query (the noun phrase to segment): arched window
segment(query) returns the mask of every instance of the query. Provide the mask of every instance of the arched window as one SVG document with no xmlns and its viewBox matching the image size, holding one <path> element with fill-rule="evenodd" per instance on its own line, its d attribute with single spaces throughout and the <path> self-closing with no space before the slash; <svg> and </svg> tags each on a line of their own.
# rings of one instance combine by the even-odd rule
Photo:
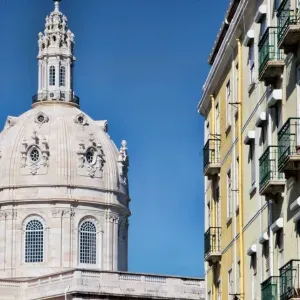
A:
<svg viewBox="0 0 300 300">
<path fill-rule="evenodd" d="M 32 220 L 27 223 L 25 231 L 25 261 L 26 263 L 30 263 L 43 262 L 43 257 L 44 231 L 43 224 L 38 220 Z"/>
<path fill-rule="evenodd" d="M 65 86 L 65 80 L 66 70 L 64 66 L 61 66 L 60 69 L 60 86 Z"/>
<path fill-rule="evenodd" d="M 50 66 L 49 73 L 49 84 L 50 86 L 54 86 L 55 84 L 55 68 L 54 66 Z"/>
<path fill-rule="evenodd" d="M 80 263 L 89 264 L 96 264 L 96 227 L 93 222 L 89 221 L 85 221 L 80 227 Z"/>
</svg>

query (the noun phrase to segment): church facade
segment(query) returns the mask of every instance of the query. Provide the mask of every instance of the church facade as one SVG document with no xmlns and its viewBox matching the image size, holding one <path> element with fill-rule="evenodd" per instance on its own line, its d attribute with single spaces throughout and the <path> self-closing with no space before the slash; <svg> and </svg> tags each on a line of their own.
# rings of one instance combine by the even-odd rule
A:
<svg viewBox="0 0 300 300">
<path fill-rule="evenodd" d="M 0 233 L 0 299 L 119 299 L 123 298 L 198 299 L 204 296 L 204 283 L 203 279 L 172 277 L 129 273 L 127 264 L 128 258 L 128 219 L 130 215 L 128 184 L 128 174 L 129 161 L 126 141 L 120 141 L 120 147 L 116 147 L 107 132 L 107 120 L 94 120 L 79 109 L 79 99 L 74 92 L 74 34 L 68 29 L 67 18 L 59 11 L 59 1 L 55 1 L 54 11 L 47 17 L 44 33 L 39 33 L 38 74 L 38 93 L 33 98 L 32 108 L 18 117 L 8 117 L 4 128 L 0 135 Z"/>
</svg>

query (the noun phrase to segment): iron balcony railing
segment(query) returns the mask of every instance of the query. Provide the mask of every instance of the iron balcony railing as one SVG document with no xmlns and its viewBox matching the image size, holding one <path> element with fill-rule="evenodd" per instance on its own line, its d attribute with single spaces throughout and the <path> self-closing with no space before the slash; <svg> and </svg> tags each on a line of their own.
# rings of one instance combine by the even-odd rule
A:
<svg viewBox="0 0 300 300">
<path fill-rule="evenodd" d="M 283 54 L 284 56 L 283 50 L 279 49 L 278 50 L 277 44 L 278 28 L 276 27 L 268 27 L 263 35 L 260 40 L 258 45 L 259 49 L 259 71 L 260 77 L 268 62 L 273 61 L 278 61 L 283 60 Z"/>
<path fill-rule="evenodd" d="M 280 173 L 283 170 L 284 166 L 289 158 L 290 155 L 295 155 L 299 154 L 300 156 L 300 118 L 289 118 L 286 122 L 282 127 L 278 133 L 278 169 Z"/>
<path fill-rule="evenodd" d="M 261 299 L 264 300 L 271 300 L 278 299 L 279 280 L 280 277 L 276 276 L 271 276 L 273 277 L 269 277 L 268 279 L 261 283 Z"/>
<path fill-rule="evenodd" d="M 283 0 L 277 11 L 278 27 L 279 27 L 278 34 L 278 41 L 280 42 L 288 29 L 289 25 L 294 25 L 299 24 L 299 19 L 297 16 L 297 12 L 295 8 L 295 10 L 291 9 L 291 1 L 289 0 Z"/>
<path fill-rule="evenodd" d="M 216 252 L 221 252 L 221 228 L 219 227 L 210 227 L 206 232 L 204 235 L 204 252 L 205 258 L 209 253 Z"/>
<path fill-rule="evenodd" d="M 47 100 L 47 96 L 46 98 L 45 95 L 41 94 L 35 94 L 37 95 L 32 96 L 32 104 L 43 101 Z M 70 102 L 74 103 L 78 105 L 80 104 L 80 98 L 78 96 L 74 95 L 73 96 L 73 97 Z M 64 97 L 62 95 L 59 100 L 58 98 L 59 101 L 65 101 Z"/>
<path fill-rule="evenodd" d="M 287 264 L 280 268 L 280 300 L 287 300 L 297 296 L 300 297 L 300 288 L 299 290 L 300 284 L 299 280 L 300 268 L 300 260 L 290 260 Z"/>
<path fill-rule="evenodd" d="M 220 162 L 220 139 L 218 135 L 216 138 L 212 139 L 208 139 L 208 140 L 203 149 L 203 167 L 205 171 L 209 165 L 212 164 L 219 164 Z"/>
<path fill-rule="evenodd" d="M 282 173 L 278 172 L 278 146 L 269 146 L 262 155 L 259 159 L 259 189 L 262 190 L 270 180 L 284 179 L 284 177 Z"/>
</svg>

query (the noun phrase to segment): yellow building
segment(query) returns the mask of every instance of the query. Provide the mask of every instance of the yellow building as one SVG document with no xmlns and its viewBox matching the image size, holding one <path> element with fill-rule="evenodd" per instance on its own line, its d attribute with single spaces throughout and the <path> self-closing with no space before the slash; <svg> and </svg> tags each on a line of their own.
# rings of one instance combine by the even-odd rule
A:
<svg viewBox="0 0 300 300">
<path fill-rule="evenodd" d="M 204 240 L 206 288 L 206 298 L 215 300 L 220 299 L 278 299 L 283 300 L 300 298 L 300 148 L 300 0 L 232 0 L 209 58 L 211 68 L 203 88 L 203 94 L 198 107 L 199 113 L 205 117 L 203 160 L 203 166 L 205 178 L 205 229 Z"/>
</svg>

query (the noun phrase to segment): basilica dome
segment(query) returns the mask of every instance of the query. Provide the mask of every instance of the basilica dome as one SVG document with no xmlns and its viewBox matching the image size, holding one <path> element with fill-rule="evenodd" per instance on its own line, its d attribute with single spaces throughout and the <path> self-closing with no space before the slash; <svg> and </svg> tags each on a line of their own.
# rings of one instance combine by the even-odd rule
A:
<svg viewBox="0 0 300 300">
<path fill-rule="evenodd" d="M 74 268 L 127 271 L 127 264 L 129 203 L 128 180 L 127 175 L 129 165 L 126 140 L 121 141 L 118 148 L 107 133 L 107 122 L 94 120 L 80 110 L 79 99 L 74 92 L 74 35 L 68 27 L 66 17 L 59 9 L 59 1 L 55 0 L 54 10 L 46 17 L 45 30 L 38 34 L 38 86 L 37 93 L 32 99 L 32 108 L 18 117 L 8 117 L 0 136 L 0 278 L 27 278 Z"/>
<path fill-rule="evenodd" d="M 119 151 L 107 133 L 107 121 L 95 121 L 81 111 L 74 104 L 52 101 L 34 104 L 32 109 L 26 112 L 19 117 L 8 117 L 5 126 L 0 136 L 1 157 L 0 172 L 0 201 L 20 200 L 40 201 L 44 198 L 48 199 L 51 192 L 51 197 L 61 200 L 68 199 L 75 199 L 79 198 L 83 201 L 87 201 L 91 203 L 107 203 L 107 192 L 115 193 L 120 203 L 127 203 L 127 169 L 128 163 L 126 143 L 124 140 Z M 31 193 L 34 187 L 35 192 Z M 118 205 L 118 201 L 113 204 Z"/>
</svg>

